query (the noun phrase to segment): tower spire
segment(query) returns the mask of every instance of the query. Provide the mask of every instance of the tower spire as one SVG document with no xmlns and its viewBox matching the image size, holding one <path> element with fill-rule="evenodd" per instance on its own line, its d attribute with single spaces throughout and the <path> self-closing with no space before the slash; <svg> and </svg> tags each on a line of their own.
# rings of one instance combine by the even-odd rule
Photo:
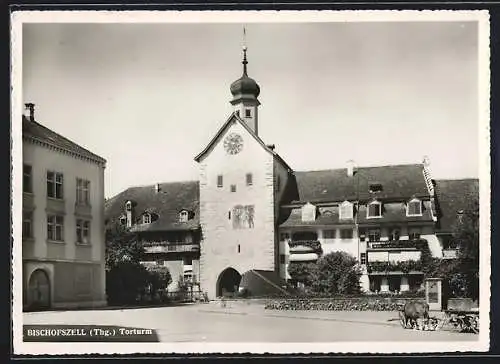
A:
<svg viewBox="0 0 500 364">
<path fill-rule="evenodd" d="M 246 34 L 246 29 L 247 28 L 243 27 L 243 62 L 242 60 L 243 68 L 243 75 L 246 76 L 247 76 L 247 67 L 248 61 L 247 62 L 247 57 Z"/>
</svg>

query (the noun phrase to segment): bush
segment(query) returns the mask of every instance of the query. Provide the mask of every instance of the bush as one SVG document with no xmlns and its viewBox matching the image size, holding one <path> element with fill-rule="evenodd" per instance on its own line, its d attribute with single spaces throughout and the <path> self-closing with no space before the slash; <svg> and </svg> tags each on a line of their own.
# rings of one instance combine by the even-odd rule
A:
<svg viewBox="0 0 500 364">
<path fill-rule="evenodd" d="M 146 269 L 142 265 L 132 262 L 123 262 L 116 265 L 109 270 L 106 275 L 106 288 L 109 304 L 133 304 L 137 302 L 139 297 L 144 295 L 148 280 L 149 275 Z"/>
<path fill-rule="evenodd" d="M 306 286 L 310 286 L 312 283 L 312 274 L 316 264 L 311 262 L 293 262 L 288 265 L 288 272 L 290 276 L 293 281 L 302 283 Z"/>
<path fill-rule="evenodd" d="M 311 285 L 313 292 L 332 295 L 341 294 L 349 294 L 358 293 L 361 291 L 359 282 L 362 272 L 355 258 L 344 252 L 332 252 L 320 258 L 317 262 L 315 267 L 311 273 Z"/>
<path fill-rule="evenodd" d="M 376 296 L 374 297 L 340 298 L 316 299 L 303 299 L 299 298 L 293 299 L 279 299 L 269 300 L 265 305 L 265 309 L 274 310 L 311 310 L 334 311 L 397 311 L 402 309 L 405 303 L 415 298 L 396 298 L 392 297 L 388 298 L 381 298 Z"/>
</svg>

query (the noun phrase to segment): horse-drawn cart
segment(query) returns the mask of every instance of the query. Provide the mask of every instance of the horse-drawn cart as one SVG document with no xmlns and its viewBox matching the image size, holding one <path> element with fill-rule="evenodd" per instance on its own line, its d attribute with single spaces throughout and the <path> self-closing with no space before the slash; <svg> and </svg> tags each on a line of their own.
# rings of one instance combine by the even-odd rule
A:
<svg viewBox="0 0 500 364">
<path fill-rule="evenodd" d="M 479 310 L 476 304 L 470 299 L 448 299 L 446 309 L 442 311 L 441 317 L 430 316 L 429 305 L 425 302 L 415 300 L 407 302 L 399 312 L 399 319 L 402 327 L 406 329 L 411 329 L 429 331 L 434 331 L 439 330 L 445 326 L 453 329 L 457 329 L 461 332 L 468 332 L 479 333 Z"/>
</svg>

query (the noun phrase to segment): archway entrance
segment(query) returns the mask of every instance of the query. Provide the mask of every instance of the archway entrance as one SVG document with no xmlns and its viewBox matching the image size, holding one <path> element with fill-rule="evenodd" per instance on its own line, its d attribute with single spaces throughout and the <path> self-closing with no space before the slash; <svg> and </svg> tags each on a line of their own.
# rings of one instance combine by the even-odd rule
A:
<svg viewBox="0 0 500 364">
<path fill-rule="evenodd" d="M 241 280 L 241 276 L 235 269 L 231 268 L 227 268 L 221 272 L 217 280 L 216 291 L 216 297 L 227 296 L 231 296 L 235 295 L 238 291 L 239 285 Z"/>
<path fill-rule="evenodd" d="M 40 269 L 36 269 L 31 275 L 29 280 L 28 289 L 28 304 L 31 309 L 45 309 L 50 307 L 50 282 L 48 277 L 45 271 Z"/>
</svg>

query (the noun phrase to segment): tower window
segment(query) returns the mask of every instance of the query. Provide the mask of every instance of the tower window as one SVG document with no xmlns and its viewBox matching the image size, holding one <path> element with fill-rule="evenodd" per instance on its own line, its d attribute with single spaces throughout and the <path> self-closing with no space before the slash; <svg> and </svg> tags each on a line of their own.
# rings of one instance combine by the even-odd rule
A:
<svg viewBox="0 0 500 364">
<path fill-rule="evenodd" d="M 230 188 L 231 192 L 236 192 L 236 185 L 233 184 L 233 186 L 232 184 Z"/>
<path fill-rule="evenodd" d="M 189 216 L 188 211 L 187 211 L 184 210 L 179 213 L 179 222 L 187 222 L 189 218 Z"/>
<path fill-rule="evenodd" d="M 142 223 L 145 224 L 150 224 L 151 222 L 151 215 L 148 213 L 147 213 L 142 216 Z"/>
<path fill-rule="evenodd" d="M 241 248 L 239 243 L 237 248 L 238 252 L 239 254 L 241 252 Z"/>
<path fill-rule="evenodd" d="M 247 186 L 249 186 L 253 185 L 253 175 L 251 173 L 247 173 L 246 176 L 246 182 Z"/>
<path fill-rule="evenodd" d="M 223 177 L 222 175 L 218 175 L 217 178 L 217 187 L 219 188 L 223 187 Z"/>
<path fill-rule="evenodd" d="M 251 109 L 245 109 L 245 118 L 251 118 Z"/>
</svg>

